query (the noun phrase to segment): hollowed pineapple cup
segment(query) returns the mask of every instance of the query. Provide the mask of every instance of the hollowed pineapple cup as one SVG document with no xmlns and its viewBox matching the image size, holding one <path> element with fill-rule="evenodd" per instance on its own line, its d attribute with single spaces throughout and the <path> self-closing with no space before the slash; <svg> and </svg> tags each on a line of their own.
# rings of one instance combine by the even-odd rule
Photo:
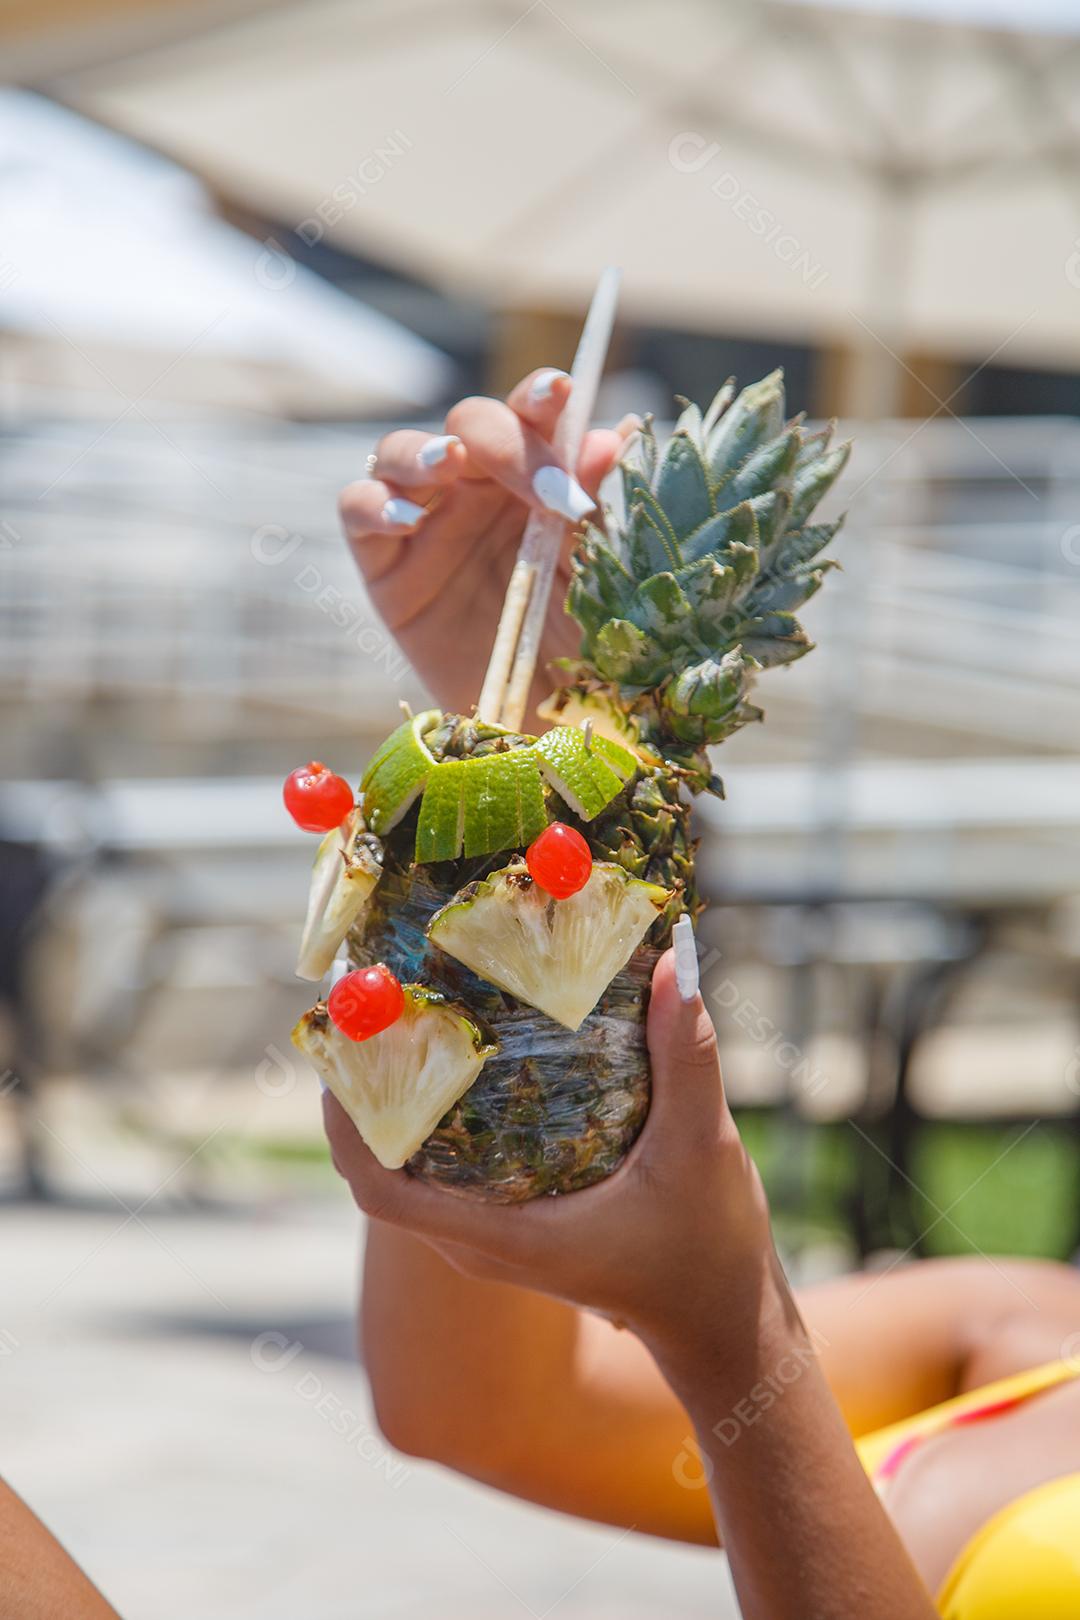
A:
<svg viewBox="0 0 1080 1620">
<path fill-rule="evenodd" d="M 407 1163 L 408 1172 L 456 1194 L 509 1204 L 581 1189 L 609 1176 L 621 1163 L 644 1125 L 649 1106 L 650 1074 L 645 1035 L 645 1016 L 650 980 L 659 951 L 647 945 L 638 949 L 576 1032 L 504 993 L 432 944 L 424 933 L 432 917 L 460 888 L 460 876 L 437 866 L 385 873 L 362 925 L 350 937 L 350 956 L 357 965 L 384 961 L 401 980 L 429 984 L 482 1020 L 498 1045 L 476 1080 Z"/>
<path fill-rule="evenodd" d="M 378 752 L 363 783 L 370 832 L 387 840 L 387 865 L 349 942 L 354 962 L 385 961 L 402 981 L 430 986 L 485 1023 L 495 1049 L 471 1086 L 407 1163 L 410 1172 L 454 1192 L 508 1203 L 582 1188 L 607 1176 L 620 1165 L 646 1120 L 650 1086 L 644 1015 L 656 949 L 640 946 L 575 1032 L 478 977 L 424 936 L 428 921 L 467 884 L 526 847 L 551 817 L 576 819 L 596 858 L 669 891 L 672 901 L 650 937 L 662 941 L 680 910 L 697 914 L 688 795 L 723 792 L 708 750 L 763 714 L 750 698 L 758 673 L 800 659 L 813 645 L 795 615 L 836 564 L 823 555 L 840 522 L 811 522 L 816 506 L 843 470 L 850 447 L 831 445 L 832 426 L 809 430 L 801 417 L 786 419 L 782 375 L 777 372 L 741 392 L 726 383 L 705 411 L 686 404 L 671 438 L 660 446 L 647 420 L 632 455 L 620 464 L 622 504 L 583 528 L 565 606 L 582 630 L 579 657 L 560 666 L 562 684 L 544 713 L 559 726 L 543 738 L 478 739 L 472 722 L 433 711 L 405 724 Z M 476 757 L 488 747 L 517 749 L 522 771 L 517 790 L 490 806 L 488 774 L 505 766 Z M 416 840 L 399 817 L 423 790 Z M 472 803 L 483 838 L 462 837 L 462 810 Z M 464 869 L 487 851 L 501 851 L 482 871 Z M 587 721 L 591 747 L 574 728 Z"/>
</svg>

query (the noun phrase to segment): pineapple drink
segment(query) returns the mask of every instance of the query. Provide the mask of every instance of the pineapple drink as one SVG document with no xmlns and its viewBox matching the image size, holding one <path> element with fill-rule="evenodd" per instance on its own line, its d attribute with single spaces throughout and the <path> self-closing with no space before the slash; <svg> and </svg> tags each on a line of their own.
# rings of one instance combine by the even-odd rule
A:
<svg viewBox="0 0 1080 1620">
<path fill-rule="evenodd" d="M 831 563 L 820 558 L 840 524 L 812 524 L 813 508 L 839 475 L 849 451 L 785 418 L 779 373 L 738 394 L 727 384 L 704 414 L 688 405 L 662 451 L 647 424 L 633 460 L 621 465 L 624 515 L 585 527 L 566 604 L 581 629 L 580 654 L 541 713 L 553 728 L 538 738 L 435 709 L 405 720 L 376 754 L 363 777 L 359 805 L 328 833 L 317 859 L 298 972 L 315 980 L 343 947 L 355 969 L 293 1032 L 379 1159 L 458 1193 L 509 1202 L 582 1188 L 610 1174 L 624 1158 L 647 1117 L 650 1084 L 644 1020 L 651 971 L 678 917 L 699 912 L 689 820 L 692 795 L 722 791 L 706 750 L 761 714 L 749 696 L 757 672 L 798 659 L 811 645 L 793 614 L 818 588 Z M 362 971 L 377 966 L 400 990 L 381 1011 L 382 980 L 359 1015 L 343 1005 Z"/>
</svg>

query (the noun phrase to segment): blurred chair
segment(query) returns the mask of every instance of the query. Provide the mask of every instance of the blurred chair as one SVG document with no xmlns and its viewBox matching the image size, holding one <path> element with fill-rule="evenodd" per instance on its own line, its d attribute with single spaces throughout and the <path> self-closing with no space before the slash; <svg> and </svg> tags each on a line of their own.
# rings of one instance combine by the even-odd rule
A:
<svg viewBox="0 0 1080 1620">
<path fill-rule="evenodd" d="M 52 873 L 42 851 L 27 843 L 0 837 L 0 1103 L 6 1098 L 14 1111 L 20 1179 L 16 1191 L 29 1197 L 40 1197 L 44 1189 L 37 1139 L 32 1120 L 32 1106 L 43 1065 L 43 1042 L 40 1016 L 31 994 L 27 971 L 30 940 L 50 888 Z"/>
<path fill-rule="evenodd" d="M 757 752 L 784 745 L 803 765 L 739 765 L 728 749 L 729 803 L 702 805 L 702 820 L 715 832 L 703 851 L 703 878 L 712 896 L 784 917 L 783 932 L 762 930 L 756 949 L 789 989 L 769 1019 L 801 1055 L 783 1074 L 759 1041 L 741 1042 L 743 1061 L 770 1074 L 772 1104 L 782 1106 L 796 1148 L 802 1120 L 819 1117 L 839 1089 L 856 1130 L 858 1175 L 849 1217 L 860 1249 L 919 1247 L 927 1220 L 914 1174 L 920 1142 L 941 1119 L 1013 1118 L 1020 1126 L 1049 1112 L 1077 1128 L 1080 1097 L 1065 1082 L 1080 960 L 1053 927 L 1056 911 L 1080 886 L 1080 638 L 1080 529 L 1071 523 L 1080 485 L 1080 425 L 1072 421 L 983 421 L 900 425 L 861 435 L 851 519 L 836 549 L 845 569 L 810 606 L 805 617 L 820 646 L 792 680 L 762 680 L 769 722 Z M 1038 1088 L 1021 1072 L 980 1106 L 976 1085 L 959 1109 L 955 1071 L 965 1049 L 974 1068 L 985 1048 L 971 1030 L 951 1046 L 947 1075 L 941 1061 L 950 1018 L 988 962 L 1004 958 L 1041 965 L 1057 1030 L 1056 1046 L 1035 1042 L 1034 1061 L 1052 1069 Z M 845 1052 L 861 1051 L 861 1087 L 827 1085 L 805 1096 L 822 1038 L 823 996 L 809 985 L 836 967 L 860 985 L 861 1024 L 847 1030 Z M 909 943 L 911 910 L 924 920 L 913 954 Z M 797 1151 L 786 1162 L 797 1199 L 800 1182 Z M 707 923 L 714 940 L 724 912 Z"/>
</svg>

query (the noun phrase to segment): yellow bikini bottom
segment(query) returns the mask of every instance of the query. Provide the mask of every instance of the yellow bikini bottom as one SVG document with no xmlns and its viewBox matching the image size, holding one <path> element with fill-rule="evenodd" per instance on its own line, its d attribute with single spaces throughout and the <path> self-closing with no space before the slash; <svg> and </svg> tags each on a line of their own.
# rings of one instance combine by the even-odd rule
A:
<svg viewBox="0 0 1080 1620">
<path fill-rule="evenodd" d="M 962 1549 L 938 1594 L 937 1607 L 944 1620 L 1077 1620 L 1080 1615 L 1080 1473 L 1053 1480 L 1017 1498 L 989 1519 Z M 857 1449 L 866 1470 L 880 1487 L 920 1441 L 954 1427 L 1012 1409 L 1033 1396 L 1080 1375 L 1080 1368 L 1060 1362 L 1027 1371 L 969 1393 L 857 1441 Z"/>
</svg>

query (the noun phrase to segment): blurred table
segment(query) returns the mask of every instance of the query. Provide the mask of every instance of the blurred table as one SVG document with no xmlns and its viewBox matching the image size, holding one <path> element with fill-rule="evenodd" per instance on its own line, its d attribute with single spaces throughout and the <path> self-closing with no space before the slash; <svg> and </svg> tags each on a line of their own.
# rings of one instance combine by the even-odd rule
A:
<svg viewBox="0 0 1080 1620">
<path fill-rule="evenodd" d="M 924 1124 L 909 1087 L 913 1056 L 964 975 L 993 949 L 1012 949 L 1019 930 L 1060 970 L 1075 971 L 1074 953 L 1053 934 L 1054 909 L 1080 892 L 1080 761 L 1042 757 L 1002 760 L 865 762 L 827 773 L 788 765 L 741 767 L 730 776 L 730 799 L 698 801 L 701 890 L 720 908 L 731 906 L 780 916 L 773 936 L 784 941 L 772 964 L 789 975 L 784 1033 L 797 1047 L 807 1040 L 812 1016 L 809 972 L 824 961 L 861 978 L 866 1068 L 864 1102 L 853 1116 L 865 1141 L 861 1204 L 854 1214 L 857 1242 L 865 1252 L 919 1238 L 910 1169 L 915 1141 Z M 285 921 L 301 912 L 303 875 L 313 845 L 283 811 L 278 777 L 117 779 L 90 786 L 72 781 L 18 781 L 0 787 L 0 828 L 27 847 L 92 863 L 107 856 L 155 874 L 164 927 L 180 926 L 197 913 Z M 870 1075 L 870 1053 L 884 1045 L 895 1055 L 890 1075 Z M 903 908 L 923 919 L 906 944 Z"/>
<path fill-rule="evenodd" d="M 708 891 L 752 899 L 818 894 L 911 898 L 915 893 L 953 898 L 967 887 L 968 851 L 984 852 L 990 839 L 1010 858 L 986 862 L 972 886 L 978 897 L 1020 895 L 1028 899 L 1080 892 L 1080 759 L 1000 758 L 989 760 L 864 762 L 829 774 L 787 765 L 743 767 L 731 778 L 729 799 L 697 801 L 698 821 L 705 836 L 700 868 Z M 121 779 L 92 784 L 60 780 L 13 782 L 0 786 L 0 823 L 9 837 L 50 847 L 92 840 L 97 845 L 134 854 L 166 854 L 172 851 L 299 847 L 309 841 L 292 824 L 282 806 L 278 777 Z M 875 841 L 875 868 L 869 875 L 857 857 L 822 860 L 823 845 L 856 845 L 859 840 Z"/>
</svg>

